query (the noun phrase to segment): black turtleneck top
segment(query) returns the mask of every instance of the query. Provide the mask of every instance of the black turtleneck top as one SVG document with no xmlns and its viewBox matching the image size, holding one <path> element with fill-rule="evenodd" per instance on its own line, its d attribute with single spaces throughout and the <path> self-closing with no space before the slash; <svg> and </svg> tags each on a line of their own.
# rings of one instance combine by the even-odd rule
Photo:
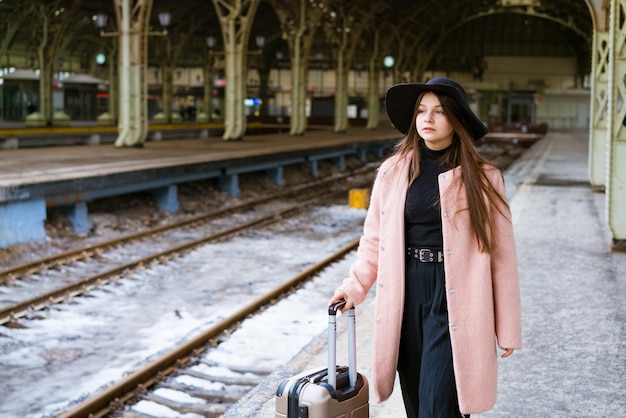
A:
<svg viewBox="0 0 626 418">
<path fill-rule="evenodd" d="M 435 151 L 429 148 L 420 140 L 420 174 L 409 187 L 407 194 L 405 208 L 405 242 L 407 246 L 426 248 L 443 248 L 441 213 L 439 195 L 438 174 L 447 171 L 441 160 L 447 149 Z"/>
</svg>

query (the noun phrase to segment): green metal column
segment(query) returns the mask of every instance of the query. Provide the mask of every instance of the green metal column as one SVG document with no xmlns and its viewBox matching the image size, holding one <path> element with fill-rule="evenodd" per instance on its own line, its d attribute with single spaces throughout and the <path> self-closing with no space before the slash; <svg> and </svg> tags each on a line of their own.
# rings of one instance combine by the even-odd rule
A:
<svg viewBox="0 0 626 418">
<path fill-rule="evenodd" d="M 589 177 L 591 185 L 594 191 L 605 191 L 607 172 L 607 144 L 609 140 L 607 128 L 608 117 L 607 112 L 609 89 L 609 42 L 610 34 L 607 32 L 600 32 L 595 29 L 594 33 L 592 57 L 592 75 L 593 79 L 591 95 L 591 117 L 590 132 L 589 155 Z"/>
<path fill-rule="evenodd" d="M 141 146 L 145 140 L 148 133 L 146 64 L 147 60 L 147 31 L 152 4 L 152 0 L 114 0 L 119 31 L 119 79 L 120 101 L 118 124 L 119 128 L 119 133 L 115 143 L 116 147 L 133 146 Z"/>
<path fill-rule="evenodd" d="M 626 0 L 612 0 L 610 14 L 609 77 L 609 144 L 607 157 L 607 177 L 606 194 L 608 222 L 612 235 L 611 249 L 617 251 L 626 251 L 626 125 L 626 78 Z"/>
<path fill-rule="evenodd" d="M 242 140 L 247 127 L 244 102 L 247 91 L 247 47 L 254 16 L 261 0 L 213 0 L 219 18 L 225 50 L 224 52 L 226 79 L 224 110 L 224 121 L 225 131 L 223 135 L 223 140 Z"/>
</svg>

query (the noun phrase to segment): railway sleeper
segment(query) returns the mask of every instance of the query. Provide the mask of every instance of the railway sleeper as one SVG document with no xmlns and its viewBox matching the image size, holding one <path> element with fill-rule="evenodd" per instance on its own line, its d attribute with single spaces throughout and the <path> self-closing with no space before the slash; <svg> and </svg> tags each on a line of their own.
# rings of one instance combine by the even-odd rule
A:
<svg viewBox="0 0 626 418">
<path fill-rule="evenodd" d="M 274 372 L 275 368 L 270 368 L 254 365 L 242 365 L 219 363 L 214 361 L 208 360 L 202 360 L 203 363 L 213 367 L 217 367 L 226 368 L 234 372 L 241 373 L 253 373 L 259 375 L 267 376 Z"/>
<path fill-rule="evenodd" d="M 244 374 L 232 372 L 227 376 L 222 374 L 211 374 L 205 372 L 211 367 L 202 367 L 202 365 L 197 365 L 185 370 L 184 373 L 190 376 L 199 378 L 204 380 L 232 385 L 255 386 L 260 383 L 263 379 L 261 376 L 251 374 L 251 373 Z"/>
<path fill-rule="evenodd" d="M 182 414 L 193 413 L 207 417 L 217 417 L 225 413 L 228 408 L 232 407 L 233 403 L 216 403 L 208 402 L 203 400 L 198 402 L 183 402 L 175 400 L 165 396 L 158 395 L 154 393 L 151 393 L 144 396 L 142 400 L 156 403 L 165 406 Z"/>
<path fill-rule="evenodd" d="M 213 401 L 218 398 L 221 402 L 234 403 L 246 394 L 250 390 L 250 386 L 241 386 L 223 385 L 218 389 L 203 388 L 201 383 L 196 386 L 192 384 L 178 382 L 176 378 L 172 381 L 171 379 L 157 385 L 157 389 L 161 388 L 174 390 L 186 393 L 191 396 L 203 399 L 209 401 Z"/>
<path fill-rule="evenodd" d="M 112 416 L 119 417 L 117 416 L 124 418 L 155 418 L 153 417 L 155 416 L 146 414 L 136 411 L 132 410 L 134 411 L 125 411 L 121 414 L 114 415 Z"/>
</svg>

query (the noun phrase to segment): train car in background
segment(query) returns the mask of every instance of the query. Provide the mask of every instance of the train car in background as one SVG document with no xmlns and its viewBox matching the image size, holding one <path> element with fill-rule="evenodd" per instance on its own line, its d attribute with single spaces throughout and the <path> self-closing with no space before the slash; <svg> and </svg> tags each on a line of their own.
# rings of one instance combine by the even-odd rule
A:
<svg viewBox="0 0 626 418">
<path fill-rule="evenodd" d="M 27 115 L 37 110 L 37 106 L 39 101 L 39 73 L 30 69 L 0 69 L 0 120 L 13 121 L 23 121 Z"/>
<path fill-rule="evenodd" d="M 108 87 L 106 81 L 86 74 L 74 73 L 59 73 L 53 80 L 53 112 L 63 111 L 73 120 L 95 120 L 104 107 L 102 101 L 104 93 L 108 99 Z M 39 91 L 40 73 L 31 69 L 2 69 L 0 73 L 0 120 L 9 121 L 23 121 L 27 115 L 39 109 Z"/>
<path fill-rule="evenodd" d="M 55 91 L 60 91 L 62 95 L 63 111 L 70 116 L 71 120 L 96 120 L 97 116 L 102 112 L 102 102 L 99 106 L 99 100 L 103 98 L 105 92 L 108 99 L 108 82 L 90 75 L 77 73 L 58 81 L 59 85 Z"/>
</svg>

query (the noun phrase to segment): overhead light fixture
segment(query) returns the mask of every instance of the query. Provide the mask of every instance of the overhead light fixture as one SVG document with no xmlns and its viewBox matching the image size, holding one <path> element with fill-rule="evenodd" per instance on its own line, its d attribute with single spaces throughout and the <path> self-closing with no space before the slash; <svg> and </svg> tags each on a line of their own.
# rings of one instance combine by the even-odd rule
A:
<svg viewBox="0 0 626 418">
<path fill-rule="evenodd" d="M 106 14 L 102 13 L 98 13 L 95 17 L 95 21 L 98 28 L 103 29 L 105 28 L 108 21 L 108 17 Z"/>
<path fill-rule="evenodd" d="M 158 17 L 161 27 L 166 28 L 168 28 L 171 22 L 171 14 L 168 12 L 159 12 Z"/>
<path fill-rule="evenodd" d="M 264 45 L 265 41 L 265 37 L 261 35 L 257 35 L 255 41 L 256 39 L 256 44 L 258 48 L 262 49 Z"/>
</svg>

